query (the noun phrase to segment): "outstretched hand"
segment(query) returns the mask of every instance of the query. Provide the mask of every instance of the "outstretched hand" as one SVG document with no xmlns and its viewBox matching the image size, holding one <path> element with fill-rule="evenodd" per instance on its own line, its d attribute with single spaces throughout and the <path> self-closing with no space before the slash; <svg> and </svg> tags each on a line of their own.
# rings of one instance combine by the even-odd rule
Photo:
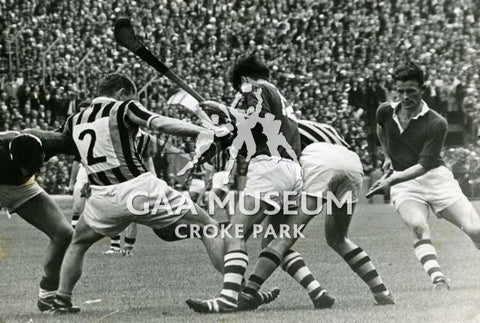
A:
<svg viewBox="0 0 480 323">
<path fill-rule="evenodd" d="M 212 113 L 219 114 L 220 116 L 224 115 L 222 116 L 229 117 L 228 110 L 223 104 L 212 100 L 206 100 L 201 102 L 200 101 L 199 106 L 208 114 L 214 114 Z"/>
<path fill-rule="evenodd" d="M 391 183 L 390 179 L 388 178 L 392 175 L 393 171 L 390 167 L 384 175 L 371 186 L 368 192 L 365 196 L 366 198 L 370 198 L 375 195 L 378 194 L 382 194 L 386 192 L 390 189 Z"/>
<path fill-rule="evenodd" d="M 201 123 L 203 127 L 204 127 L 209 130 L 213 131 L 215 137 L 221 138 L 222 137 L 229 135 L 232 131 L 231 127 L 228 127 L 228 125 L 223 125 L 217 126 L 205 121 L 202 121 Z"/>
</svg>

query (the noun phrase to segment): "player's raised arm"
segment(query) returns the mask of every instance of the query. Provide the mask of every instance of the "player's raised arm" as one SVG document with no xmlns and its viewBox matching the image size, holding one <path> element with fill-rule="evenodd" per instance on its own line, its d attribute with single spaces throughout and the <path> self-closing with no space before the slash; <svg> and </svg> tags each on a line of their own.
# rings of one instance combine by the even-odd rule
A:
<svg viewBox="0 0 480 323">
<path fill-rule="evenodd" d="M 196 136 L 201 132 L 206 130 L 201 127 L 185 121 L 160 115 L 146 110 L 138 101 L 132 101 L 127 105 L 126 116 L 130 122 L 142 127 L 146 127 L 150 129 L 155 129 L 170 134 L 184 136 Z"/>
<path fill-rule="evenodd" d="M 59 154 L 63 154 L 76 155 L 76 149 L 74 144 L 71 138 L 68 134 L 64 132 L 50 131 L 35 129 L 26 129 L 21 131 L 24 133 L 33 135 L 37 137 L 41 140 L 45 153 L 45 159 L 47 160 L 53 156 Z"/>
<path fill-rule="evenodd" d="M 0 140 L 4 140 L 6 141 L 11 140 L 20 134 L 20 132 L 16 131 L 7 131 L 5 132 L 1 132 L 0 135 Z"/>
<path fill-rule="evenodd" d="M 206 100 L 204 101 L 199 103 L 200 106 L 207 115 L 212 116 L 210 115 L 216 114 L 222 117 L 229 119 L 232 117 L 231 112 L 231 108 L 227 107 L 225 104 L 221 103 L 211 100 Z"/>
</svg>

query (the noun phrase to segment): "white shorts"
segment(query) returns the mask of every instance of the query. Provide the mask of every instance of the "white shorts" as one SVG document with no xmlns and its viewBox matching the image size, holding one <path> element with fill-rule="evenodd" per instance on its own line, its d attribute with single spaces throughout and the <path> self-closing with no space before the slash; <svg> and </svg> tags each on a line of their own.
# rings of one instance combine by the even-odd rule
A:
<svg viewBox="0 0 480 323">
<path fill-rule="evenodd" d="M 83 186 L 87 183 L 88 183 L 88 177 L 85 168 L 81 165 L 77 174 L 76 181 L 74 186 L 73 195 L 73 213 L 77 213 L 78 214 L 83 212 L 85 205 L 86 201 L 86 197 L 81 197 L 81 190 Z"/>
<path fill-rule="evenodd" d="M 283 196 L 285 192 L 290 192 L 288 196 L 288 201 L 296 201 L 292 204 L 298 205 L 299 195 L 303 187 L 302 172 L 300 165 L 292 160 L 263 155 L 259 155 L 250 160 L 248 168 L 246 184 L 244 194 L 256 197 L 279 208 L 282 208 L 284 199 Z M 266 199 L 266 194 L 276 193 L 278 195 Z"/>
<path fill-rule="evenodd" d="M 363 169 L 361 161 L 357 154 L 343 146 L 326 143 L 312 143 L 303 150 L 300 158 L 300 162 L 303 171 L 304 189 L 305 194 L 325 198 L 327 197 L 327 192 L 332 192 L 338 200 L 342 199 L 351 192 L 351 202 L 354 203 L 358 202 L 363 180 Z"/>
<path fill-rule="evenodd" d="M 16 209 L 31 199 L 44 191 L 32 176 L 27 182 L 21 185 L 8 185 L 0 184 L 0 205 L 7 208 L 10 213 L 14 213 Z"/>
<path fill-rule="evenodd" d="M 130 223 L 134 222 L 149 226 L 155 229 L 160 229 L 170 225 L 176 222 L 184 216 L 187 211 L 192 210 L 193 206 L 193 202 L 185 195 L 169 187 L 166 182 L 156 177 L 152 173 L 148 172 L 141 175 L 129 181 L 118 184 L 106 186 L 91 185 L 91 195 L 87 200 L 83 216 L 87 225 L 100 234 L 111 237 L 115 236 L 121 233 Z"/>
<path fill-rule="evenodd" d="M 412 201 L 416 201 L 428 205 L 432 208 L 433 212 L 437 213 L 448 207 L 455 202 L 465 197 L 458 183 L 454 178 L 452 173 L 446 166 L 441 166 L 434 169 L 430 170 L 425 174 L 414 179 L 397 184 L 391 187 L 391 199 L 397 210 L 402 202 L 409 200 Z"/>
<path fill-rule="evenodd" d="M 212 179 L 212 190 L 217 189 L 217 190 L 221 190 L 225 192 L 229 192 L 229 185 L 224 183 L 228 183 L 228 179 L 229 175 L 227 171 L 221 171 L 213 174 Z"/>
<path fill-rule="evenodd" d="M 189 192 L 191 193 L 195 193 L 199 194 L 204 190 L 206 185 L 204 180 L 198 179 L 193 178 L 189 187 Z"/>
</svg>

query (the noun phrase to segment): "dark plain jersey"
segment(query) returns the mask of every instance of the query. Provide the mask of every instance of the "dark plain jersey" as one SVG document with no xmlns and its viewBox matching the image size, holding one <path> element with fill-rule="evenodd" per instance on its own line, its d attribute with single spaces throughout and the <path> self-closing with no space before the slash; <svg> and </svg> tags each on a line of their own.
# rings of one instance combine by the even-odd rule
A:
<svg viewBox="0 0 480 323">
<path fill-rule="evenodd" d="M 305 120 L 297 120 L 300 136 L 301 146 L 302 152 L 308 145 L 320 142 L 324 143 L 328 143 L 337 145 L 341 145 L 349 149 L 351 148 L 349 144 L 345 141 L 342 135 L 333 127 L 327 124 L 321 123 Z"/>
<path fill-rule="evenodd" d="M 242 93 L 242 98 L 235 107 L 246 112 L 249 107 L 256 107 L 259 100 L 255 94 L 260 88 L 261 92 L 261 110 L 260 117 L 264 117 L 267 112 L 274 116 L 274 120 L 279 120 L 281 123 L 279 134 L 283 135 L 297 156 L 297 160 L 301 151 L 299 132 L 296 122 L 289 118 L 287 109 L 289 104 L 274 85 L 268 82 L 260 81 L 252 85 L 251 91 Z M 252 130 L 252 134 L 255 140 L 256 146 L 256 151 L 253 156 L 263 155 L 272 156 L 267 144 L 268 139 L 263 132 L 263 126 L 258 123 Z M 292 159 L 283 146 L 279 146 L 278 151 L 281 158 Z M 247 156 L 245 144 L 240 151 L 240 155 Z"/>
<path fill-rule="evenodd" d="M 401 133 L 397 122 L 393 119 L 394 111 L 394 106 L 390 103 L 385 103 L 380 105 L 377 111 L 377 122 L 384 130 L 388 154 L 392 162 L 393 169 L 397 171 L 402 171 L 416 164 L 420 164 L 427 170 L 435 168 L 444 165 L 441 154 L 448 130 L 448 125 L 446 120 L 436 112 L 430 109 L 424 114 L 420 113 L 420 115 L 411 120 L 405 130 Z M 421 103 L 426 106 L 426 102 Z"/>
<path fill-rule="evenodd" d="M 93 100 L 91 106 L 80 112 L 69 117 L 66 122 L 64 132 L 72 137 L 88 175 L 89 181 L 92 185 L 110 185 L 125 182 L 147 172 L 147 170 L 143 164 L 142 157 L 137 148 L 136 138 L 139 127 L 130 121 L 127 114 L 128 110 L 136 116 L 146 122 L 155 116 L 144 108 L 141 104 L 134 100 L 120 101 L 105 97 L 100 97 Z"/>
<path fill-rule="evenodd" d="M 0 184 L 9 185 L 23 185 L 29 178 L 22 175 L 19 165 L 18 165 L 11 160 L 9 148 L 10 143 L 20 132 L 5 132 L 0 134 Z M 60 132 L 38 130 L 36 129 L 26 129 L 21 133 L 28 133 L 36 136 L 41 140 L 45 155 L 45 160 L 47 160 L 51 157 L 58 154 L 69 154 L 73 155 L 75 151 L 74 145 L 70 138 L 64 134 Z"/>
</svg>

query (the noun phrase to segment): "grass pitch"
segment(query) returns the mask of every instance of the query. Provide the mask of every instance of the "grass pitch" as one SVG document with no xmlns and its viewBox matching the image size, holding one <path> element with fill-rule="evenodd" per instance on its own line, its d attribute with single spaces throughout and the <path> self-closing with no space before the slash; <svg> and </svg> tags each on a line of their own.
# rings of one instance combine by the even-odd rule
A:
<svg viewBox="0 0 480 323">
<path fill-rule="evenodd" d="M 365 284 L 352 272 L 344 261 L 325 244 L 323 230 L 323 217 L 316 218 L 305 232 L 306 237 L 296 244 L 295 249 L 301 253 L 314 274 L 322 284 L 337 300 L 333 308 L 328 310 L 314 310 L 306 292 L 283 271 L 278 270 L 264 286 L 281 288 L 281 294 L 276 301 L 252 312 L 205 315 L 195 313 L 184 304 L 187 298 L 203 298 L 217 295 L 221 287 L 221 276 L 214 271 L 200 241 L 192 240 L 169 243 L 161 241 L 147 227 L 140 227 L 133 257 L 109 256 L 101 254 L 110 244 L 106 238 L 95 245 L 87 255 L 83 275 L 74 292 L 74 303 L 82 308 L 82 313 L 70 316 L 48 316 L 40 314 L 36 308 L 36 299 L 44 250 L 47 244 L 47 238 L 14 214 L 10 221 L 5 214 L 0 214 L 0 322 L 296 322 L 480 322 L 480 253 L 463 233 L 445 221 L 432 217 L 433 242 L 437 250 L 443 272 L 450 280 L 451 291 L 433 291 L 429 279 L 413 255 L 412 235 L 389 205 L 377 204 L 361 204 L 357 209 L 350 231 L 350 238 L 367 251 L 387 285 L 394 294 L 397 304 L 393 306 L 373 306 L 374 300 Z M 250 264 L 254 263 L 259 252 L 259 239 L 249 241 Z M 70 200 L 63 198 L 58 200 L 67 217 L 71 217 Z M 480 211 L 480 203 L 474 202 L 476 209 Z"/>
</svg>

